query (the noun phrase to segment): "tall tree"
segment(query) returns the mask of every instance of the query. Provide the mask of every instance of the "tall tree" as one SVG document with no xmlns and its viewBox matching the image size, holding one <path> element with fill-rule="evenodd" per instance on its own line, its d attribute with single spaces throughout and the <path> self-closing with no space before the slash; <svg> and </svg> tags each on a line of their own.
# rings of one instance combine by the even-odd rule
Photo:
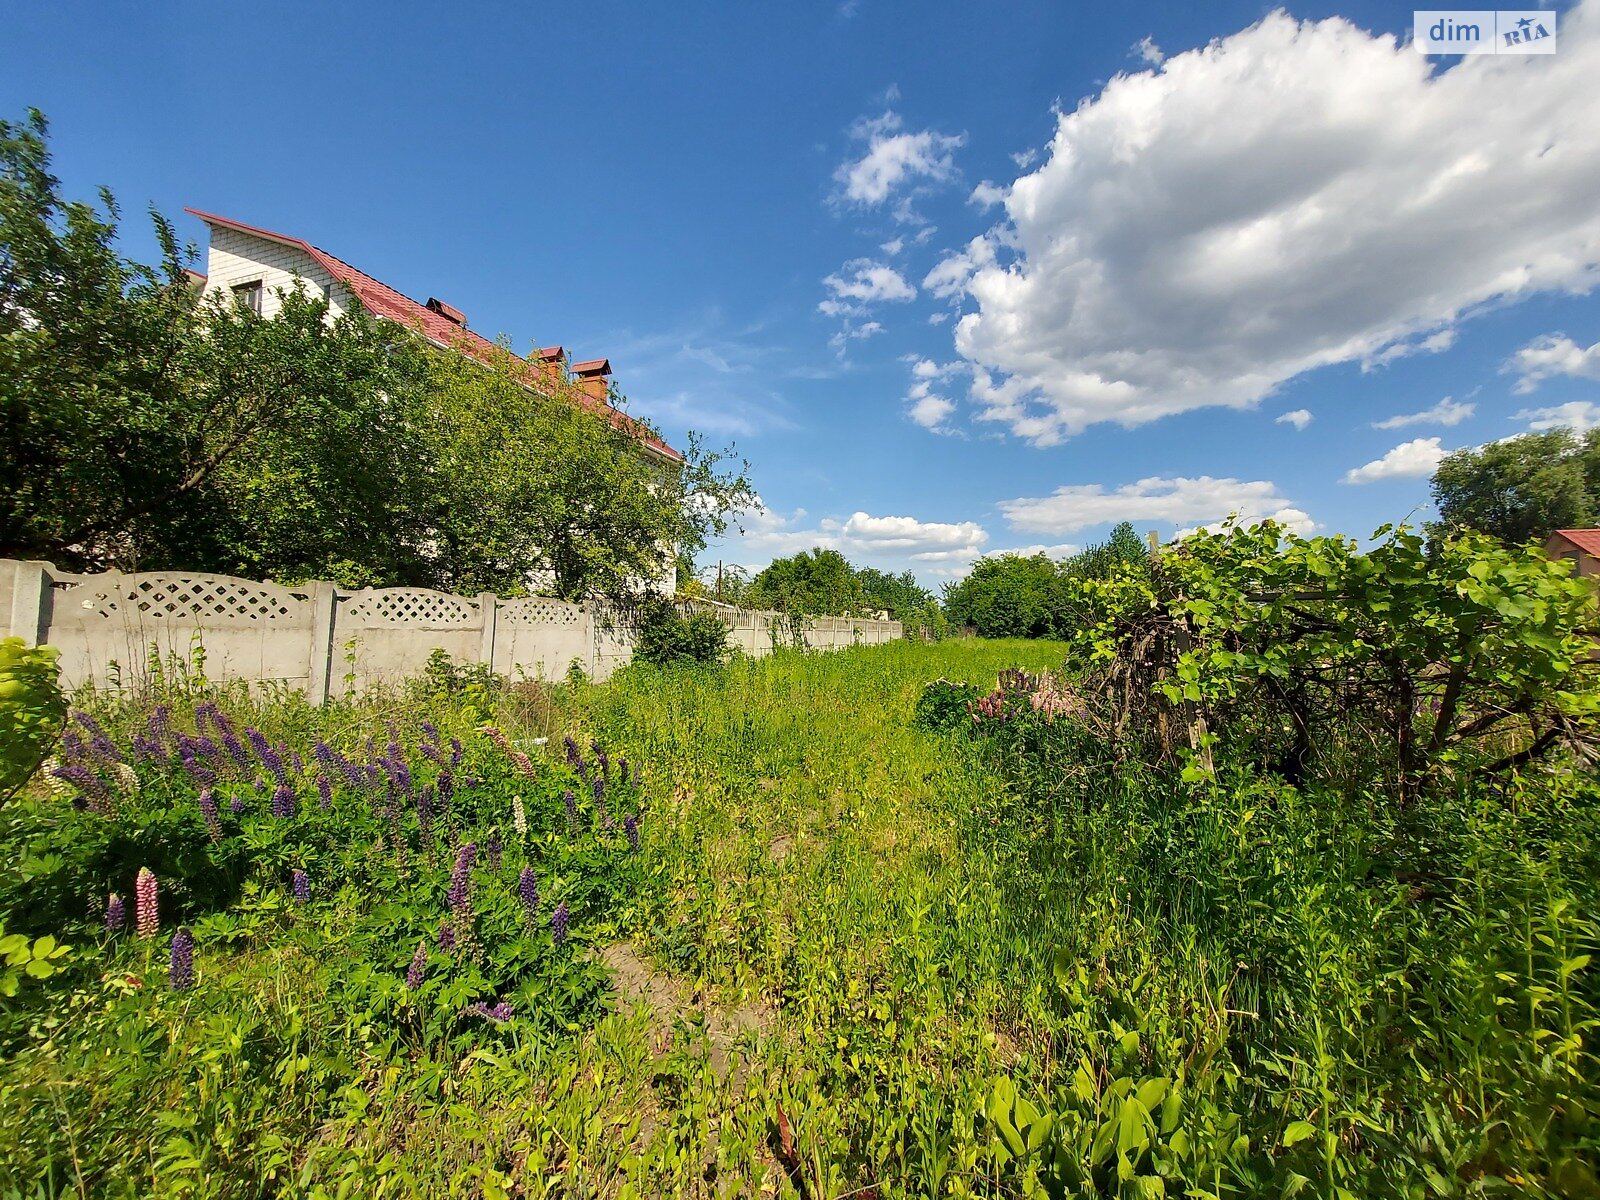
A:
<svg viewBox="0 0 1600 1200">
<path fill-rule="evenodd" d="M 1557 528 L 1587 527 L 1600 518 L 1600 429 L 1578 437 L 1564 428 L 1541 433 L 1529 433 L 1480 447 L 1458 450 L 1443 458 L 1432 479 L 1432 493 L 1440 514 L 1439 532 L 1468 528 L 1489 534 L 1511 545 L 1543 538 Z"/>
<path fill-rule="evenodd" d="M 816 548 L 775 560 L 755 577 L 746 594 L 746 602 L 754 606 L 802 616 L 852 615 L 861 613 L 866 605 L 865 593 L 853 567 L 841 553 L 832 549 Z"/>
</svg>

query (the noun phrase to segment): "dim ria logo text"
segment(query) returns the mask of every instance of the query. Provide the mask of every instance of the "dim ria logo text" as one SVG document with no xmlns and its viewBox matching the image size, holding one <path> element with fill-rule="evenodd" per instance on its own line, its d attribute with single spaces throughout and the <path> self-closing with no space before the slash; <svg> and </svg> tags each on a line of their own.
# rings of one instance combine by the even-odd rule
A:
<svg viewBox="0 0 1600 1200">
<path fill-rule="evenodd" d="M 1414 11 L 1414 43 L 1419 52 L 1428 55 L 1496 54 L 1552 54 L 1556 52 L 1557 14 L 1550 10 L 1445 10 L 1447 11 Z"/>
</svg>

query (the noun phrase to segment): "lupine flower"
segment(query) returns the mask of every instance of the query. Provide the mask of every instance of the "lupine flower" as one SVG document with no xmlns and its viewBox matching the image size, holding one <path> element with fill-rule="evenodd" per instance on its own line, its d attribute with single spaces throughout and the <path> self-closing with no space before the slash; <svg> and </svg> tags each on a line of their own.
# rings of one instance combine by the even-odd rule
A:
<svg viewBox="0 0 1600 1200">
<path fill-rule="evenodd" d="M 430 742 L 424 742 L 420 747 L 420 752 L 426 757 L 441 767 L 445 766 L 446 760 L 439 746 Z"/>
<path fill-rule="evenodd" d="M 331 783 L 325 774 L 320 772 L 316 775 L 315 782 L 319 799 L 319 806 L 324 812 L 332 809 L 331 793 Z"/>
<path fill-rule="evenodd" d="M 184 927 L 179 929 L 173 937 L 170 950 L 169 979 L 171 988 L 176 991 L 183 991 L 192 987 L 194 980 L 193 958 L 194 950 L 194 940 L 188 929 Z"/>
<path fill-rule="evenodd" d="M 438 944 L 441 950 L 447 953 L 453 953 L 456 947 L 456 935 L 454 927 L 450 922 L 446 921 L 441 924 L 438 936 Z"/>
<path fill-rule="evenodd" d="M 126 911 L 125 904 L 121 896 L 114 892 L 109 895 L 104 920 L 105 929 L 109 932 L 114 933 L 122 929 L 126 920 Z"/>
<path fill-rule="evenodd" d="M 290 750 L 290 757 L 293 768 L 296 773 L 303 773 L 304 769 L 304 761 L 298 751 Z"/>
<path fill-rule="evenodd" d="M 220 843 L 223 838 L 223 831 L 221 826 L 214 790 L 208 787 L 203 789 L 198 798 L 198 804 L 206 824 L 211 840 L 215 843 Z"/>
<path fill-rule="evenodd" d="M 577 809 L 575 793 L 569 789 L 563 792 L 563 800 L 565 808 L 569 834 L 575 833 L 577 825 Z"/>
<path fill-rule="evenodd" d="M 528 827 L 524 803 L 521 795 L 516 795 L 513 799 L 512 807 L 513 823 L 514 830 L 520 839 L 526 837 Z"/>
<path fill-rule="evenodd" d="M 561 901 L 553 912 L 551 925 L 554 942 L 558 946 L 563 944 L 567 939 L 570 920 L 570 912 L 566 901 Z"/>
<path fill-rule="evenodd" d="M 624 828 L 632 851 L 637 853 L 639 849 L 639 841 L 638 822 L 635 816 L 630 815 L 624 818 Z"/>
<path fill-rule="evenodd" d="M 280 751 L 270 743 L 260 731 L 252 727 L 247 729 L 245 736 L 266 770 L 281 786 L 288 783 L 288 771 Z"/>
<path fill-rule="evenodd" d="M 453 771 L 447 768 L 439 773 L 436 781 L 438 798 L 442 807 L 449 808 L 455 789 L 455 777 Z"/>
<path fill-rule="evenodd" d="M 230 801 L 230 811 L 235 814 L 240 814 L 246 809 L 246 802 L 242 797 L 235 795 Z"/>
<path fill-rule="evenodd" d="M 217 777 L 214 771 L 199 762 L 193 756 L 183 758 L 182 764 L 186 772 L 198 783 L 203 787 L 210 786 L 216 782 Z"/>
<path fill-rule="evenodd" d="M 264 792 L 268 790 L 265 778 L 258 774 L 253 781 L 253 785 L 256 791 L 260 792 Z"/>
<path fill-rule="evenodd" d="M 297 904 L 304 905 L 310 902 L 310 886 L 309 875 L 305 870 L 297 868 L 292 870 L 292 890 L 294 899 Z"/>
<path fill-rule="evenodd" d="M 68 729 L 62 733 L 62 756 L 69 763 L 76 762 L 89 756 L 87 748 L 81 736 L 75 731 Z"/>
<path fill-rule="evenodd" d="M 97 741 L 109 741 L 106 732 L 92 716 L 82 710 L 74 710 L 71 714 L 72 719 L 80 725 L 89 735 L 91 739 L 91 743 Z"/>
<path fill-rule="evenodd" d="M 232 730 L 228 729 L 221 733 L 223 747 L 236 764 L 241 773 L 249 770 L 252 762 L 249 752 Z"/>
<path fill-rule="evenodd" d="M 619 776 L 619 783 L 626 786 L 629 782 L 629 774 L 630 770 L 627 758 L 619 758 L 618 764 Z"/>
<path fill-rule="evenodd" d="M 419 943 L 406 974 L 406 985 L 408 989 L 414 990 L 420 986 L 423 981 L 427 960 L 427 953 L 425 943 Z"/>
<path fill-rule="evenodd" d="M 112 764 L 120 764 L 125 760 L 121 752 L 110 739 L 102 734 L 93 738 L 89 746 L 96 756 L 104 762 Z"/>
<path fill-rule="evenodd" d="M 503 850 L 502 843 L 498 831 L 493 831 L 490 835 L 486 847 L 492 872 L 498 873 L 500 869 Z"/>
<path fill-rule="evenodd" d="M 139 937 L 147 938 L 155 936 L 159 927 L 158 896 L 158 885 L 155 875 L 147 868 L 141 867 L 136 877 L 135 889 L 136 911 L 136 926 Z"/>
<path fill-rule="evenodd" d="M 135 760 L 142 762 L 152 760 L 158 760 L 162 757 L 160 749 L 154 741 L 141 734 L 134 734 L 129 744 Z"/>
<path fill-rule="evenodd" d="M 518 895 L 524 907 L 527 917 L 531 921 L 535 915 L 539 902 L 539 892 L 536 874 L 532 867 L 524 867 L 519 874 L 518 885 Z"/>
<path fill-rule="evenodd" d="M 450 764 L 453 767 L 459 765 L 464 755 L 464 749 L 460 739 L 453 736 L 450 740 L 451 749 Z"/>
<path fill-rule="evenodd" d="M 209 737 L 199 736 L 192 736 L 180 731 L 176 735 L 176 745 L 179 758 L 191 758 L 214 757 L 218 751 L 216 745 Z"/>
<path fill-rule="evenodd" d="M 56 767 L 51 773 L 54 777 L 74 786 L 97 812 L 104 812 L 110 810 L 112 798 L 103 780 L 88 767 L 76 764 Z"/>
<path fill-rule="evenodd" d="M 293 790 L 286 784 L 281 784 L 273 790 L 271 806 L 272 815 L 279 819 L 289 819 L 295 815 L 297 807 Z"/>
<path fill-rule="evenodd" d="M 155 706 L 148 718 L 148 727 L 151 739 L 159 750 L 165 751 L 166 744 L 169 739 L 169 728 L 170 708 L 165 704 Z"/>
<path fill-rule="evenodd" d="M 570 735 L 563 737 L 563 742 L 566 759 L 569 766 L 576 770 L 582 762 L 582 757 L 575 739 Z"/>
<path fill-rule="evenodd" d="M 591 742 L 591 748 L 601 769 L 602 775 L 609 777 L 610 765 L 608 757 L 606 753 L 597 742 Z"/>
<path fill-rule="evenodd" d="M 605 777 L 597 775 L 592 782 L 593 797 L 597 811 L 604 817 L 608 817 L 605 800 Z"/>
<path fill-rule="evenodd" d="M 113 764 L 113 773 L 124 792 L 130 795 L 137 795 L 140 789 L 140 780 L 135 771 L 125 762 L 119 761 Z"/>
<path fill-rule="evenodd" d="M 440 734 L 438 729 L 428 719 L 424 719 L 419 722 L 419 727 L 421 731 L 430 741 L 437 742 L 440 740 Z"/>
<path fill-rule="evenodd" d="M 434 789 L 425 784 L 417 794 L 416 805 L 419 828 L 425 842 L 431 838 Z"/>
<path fill-rule="evenodd" d="M 513 1012 L 511 1004 L 507 1001 L 501 1001 L 492 1007 L 481 1001 L 468 1006 L 466 1011 L 470 1014 L 484 1017 L 497 1023 L 502 1023 L 511 1019 Z"/>
<path fill-rule="evenodd" d="M 471 841 L 459 848 L 447 895 L 447 903 L 452 912 L 459 916 L 467 912 L 470 902 L 470 877 L 477 852 L 477 844 Z"/>
</svg>

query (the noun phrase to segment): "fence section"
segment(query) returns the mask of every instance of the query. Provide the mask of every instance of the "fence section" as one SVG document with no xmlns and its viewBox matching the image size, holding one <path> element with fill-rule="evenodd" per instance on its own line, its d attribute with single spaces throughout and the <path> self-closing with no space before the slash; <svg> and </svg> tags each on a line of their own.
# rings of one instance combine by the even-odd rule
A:
<svg viewBox="0 0 1600 1200">
<path fill-rule="evenodd" d="M 210 678 L 271 681 L 305 691 L 313 701 L 420 674 L 434 650 L 442 649 L 457 661 L 488 662 L 501 674 L 552 678 L 565 675 L 575 661 L 594 678 L 604 679 L 632 657 L 628 636 L 587 607 L 546 598 L 504 600 L 488 592 L 472 598 L 416 588 L 344 590 L 321 580 L 291 587 L 214 575 L 178 572 L 81 574 L 60 571 L 50 563 L 0 560 L 0 636 L 20 636 L 30 644 L 47 643 L 59 647 L 64 685 L 138 681 L 152 658 L 189 660 L 201 652 Z M 902 636 L 900 622 L 852 618 L 812 618 L 799 631 L 806 645 L 817 650 L 886 642 Z M 753 657 L 769 653 L 775 644 L 792 644 L 794 629 L 778 614 L 699 605 L 729 625 L 731 643 Z"/>
</svg>

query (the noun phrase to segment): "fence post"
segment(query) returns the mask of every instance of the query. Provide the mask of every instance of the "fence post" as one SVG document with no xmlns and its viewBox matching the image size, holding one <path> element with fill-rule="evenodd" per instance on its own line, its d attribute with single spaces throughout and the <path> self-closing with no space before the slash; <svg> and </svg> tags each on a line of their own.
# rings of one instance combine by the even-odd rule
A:
<svg viewBox="0 0 1600 1200">
<path fill-rule="evenodd" d="M 46 637 L 50 593 L 45 574 L 51 565 L 41 561 L 19 561 L 14 563 L 8 635 L 20 637 L 30 646 L 42 644 Z"/>
<path fill-rule="evenodd" d="M 315 705 L 325 704 L 329 698 L 334 652 L 333 630 L 336 610 L 337 589 L 335 583 L 318 580 L 311 583 L 311 640 L 309 652 L 309 675 L 308 700 Z"/>
<path fill-rule="evenodd" d="M 480 648 L 480 659 L 493 671 L 497 632 L 498 597 L 492 592 L 483 592 L 478 595 L 479 612 L 482 619 L 482 636 Z"/>
</svg>

